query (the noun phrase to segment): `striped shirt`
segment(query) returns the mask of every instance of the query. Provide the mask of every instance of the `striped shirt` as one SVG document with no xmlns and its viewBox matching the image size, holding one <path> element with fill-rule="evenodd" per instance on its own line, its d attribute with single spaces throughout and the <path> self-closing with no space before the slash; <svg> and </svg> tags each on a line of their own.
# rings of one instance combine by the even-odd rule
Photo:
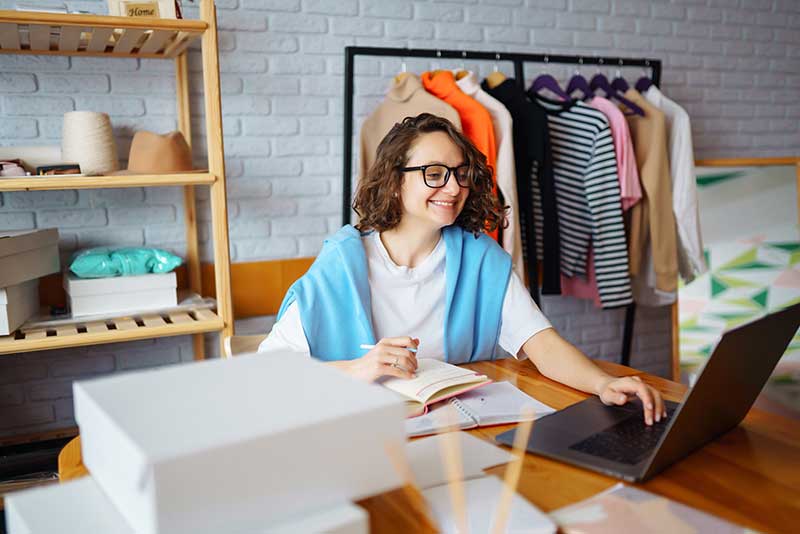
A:
<svg viewBox="0 0 800 534">
<path fill-rule="evenodd" d="M 580 101 L 554 102 L 532 93 L 531 99 L 546 111 L 553 155 L 553 168 L 560 235 L 561 271 L 565 276 L 585 276 L 588 250 L 591 243 L 595 254 L 595 269 L 600 299 L 604 309 L 624 306 L 632 302 L 626 238 L 621 206 L 621 195 L 617 173 L 617 163 L 609 122 L 603 113 Z M 542 204 L 536 175 L 537 169 L 534 165 L 532 180 L 534 188 L 534 211 L 536 228 L 542 228 Z"/>
</svg>

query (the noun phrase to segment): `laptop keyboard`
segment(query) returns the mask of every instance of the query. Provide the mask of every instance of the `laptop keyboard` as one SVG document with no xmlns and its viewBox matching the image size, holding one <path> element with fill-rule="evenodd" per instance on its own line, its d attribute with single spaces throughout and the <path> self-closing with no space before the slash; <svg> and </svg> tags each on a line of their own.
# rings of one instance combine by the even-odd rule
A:
<svg viewBox="0 0 800 534">
<path fill-rule="evenodd" d="M 569 447 L 572 450 L 626 464 L 635 465 L 649 455 L 658 442 L 665 430 L 674 410 L 668 408 L 667 417 L 651 426 L 646 425 L 641 414 L 637 414 L 628 418 Z"/>
</svg>

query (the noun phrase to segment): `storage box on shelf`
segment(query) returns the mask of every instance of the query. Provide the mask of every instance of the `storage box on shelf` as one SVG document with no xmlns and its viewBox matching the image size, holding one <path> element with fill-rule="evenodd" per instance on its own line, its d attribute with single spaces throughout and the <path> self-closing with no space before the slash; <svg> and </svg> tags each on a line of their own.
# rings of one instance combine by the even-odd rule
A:
<svg viewBox="0 0 800 534">
<path fill-rule="evenodd" d="M 166 58 L 175 60 L 177 121 L 179 130 L 187 141 L 192 140 L 189 105 L 189 77 L 186 50 L 191 42 L 200 38 L 202 44 L 203 74 L 208 171 L 171 174 L 65 177 L 54 176 L 0 179 L 0 192 L 19 191 L 137 187 L 183 186 L 187 247 L 186 259 L 190 292 L 202 294 L 198 245 L 194 186 L 209 186 L 210 198 L 217 313 L 204 309 L 182 312 L 90 322 L 64 327 L 20 331 L 8 336 L 0 336 L 0 354 L 21 352 L 176 335 L 220 331 L 220 353 L 223 339 L 233 334 L 233 323 L 230 287 L 230 265 L 225 188 L 225 173 L 222 137 L 216 14 L 213 0 L 200 0 L 200 20 L 146 19 L 89 15 L 61 14 L 0 10 L 0 53 L 115 57 Z M 194 352 L 197 359 L 205 357 L 202 336 L 194 336 Z"/>
<path fill-rule="evenodd" d="M 14 331 L 30 317 L 38 311 L 39 295 L 38 289 L 39 283 L 38 278 L 0 289 L 0 335 L 8 335 Z"/>
<path fill-rule="evenodd" d="M 72 318 L 103 314 L 115 314 L 173 307 L 177 306 L 177 278 L 175 272 L 170 273 L 83 279 L 70 274 L 64 274 L 64 288 L 68 296 Z"/>
<path fill-rule="evenodd" d="M 57 272 L 61 269 L 58 251 L 58 229 L 42 229 L 40 230 L 10 231 L 0 231 L 0 288 L 11 286 Z"/>
</svg>

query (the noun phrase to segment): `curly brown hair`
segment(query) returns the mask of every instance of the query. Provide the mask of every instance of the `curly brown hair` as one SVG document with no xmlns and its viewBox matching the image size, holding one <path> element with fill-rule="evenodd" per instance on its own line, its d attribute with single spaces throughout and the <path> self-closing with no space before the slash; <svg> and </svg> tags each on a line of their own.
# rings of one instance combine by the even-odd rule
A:
<svg viewBox="0 0 800 534">
<path fill-rule="evenodd" d="M 472 186 L 463 209 L 454 223 L 477 235 L 482 231 L 492 231 L 505 221 L 504 213 L 507 208 L 502 206 L 493 192 L 492 173 L 483 154 L 447 119 L 427 113 L 423 113 L 415 117 L 407 117 L 400 123 L 396 123 L 378 146 L 375 162 L 360 182 L 352 206 L 360 219 L 356 226 L 359 231 L 374 230 L 383 232 L 399 225 L 403 213 L 400 192 L 404 177 L 403 167 L 407 166 L 409 150 L 420 135 L 433 132 L 445 132 L 464 155 L 465 162 L 469 167 Z"/>
</svg>

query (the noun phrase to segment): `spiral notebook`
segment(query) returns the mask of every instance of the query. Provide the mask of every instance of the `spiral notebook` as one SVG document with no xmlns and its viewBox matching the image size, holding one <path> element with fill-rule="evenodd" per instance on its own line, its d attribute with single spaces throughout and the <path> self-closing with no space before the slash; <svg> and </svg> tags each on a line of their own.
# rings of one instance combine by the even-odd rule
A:
<svg viewBox="0 0 800 534">
<path fill-rule="evenodd" d="M 437 417 L 436 412 L 449 404 L 455 407 L 458 418 L 455 424 L 459 429 L 464 429 L 520 422 L 523 409 L 529 407 L 535 411 L 535 420 L 556 410 L 529 396 L 510 383 L 505 381 L 487 384 L 477 389 L 461 394 L 435 406 L 427 414 L 406 420 L 406 432 L 409 437 L 421 436 L 436 433 L 444 428 Z"/>
</svg>

